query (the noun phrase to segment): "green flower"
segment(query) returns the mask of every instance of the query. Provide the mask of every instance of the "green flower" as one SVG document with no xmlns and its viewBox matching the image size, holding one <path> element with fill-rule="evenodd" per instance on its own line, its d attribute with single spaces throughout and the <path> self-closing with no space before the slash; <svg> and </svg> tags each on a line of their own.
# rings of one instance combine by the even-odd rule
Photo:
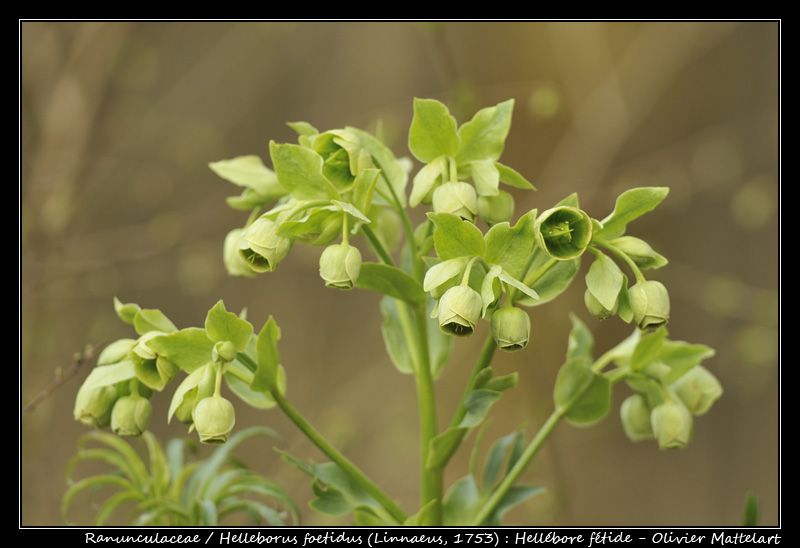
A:
<svg viewBox="0 0 800 548">
<path fill-rule="evenodd" d="M 693 419 L 691 414 L 682 403 L 673 401 L 667 401 L 653 408 L 651 415 L 651 426 L 657 441 L 661 449 L 669 449 L 684 448 L 691 439 L 693 432 Z"/>
<path fill-rule="evenodd" d="M 613 309 L 610 310 L 605 308 L 591 292 L 587 289 L 584 294 L 584 301 L 587 309 L 592 316 L 600 320 L 605 320 L 612 317 L 617 314 L 619 303 L 618 299 L 615 301 Z"/>
<path fill-rule="evenodd" d="M 534 230 L 537 242 L 543 251 L 553 258 L 560 260 L 569 260 L 578 257 L 586 250 L 592 239 L 593 230 L 591 218 L 580 209 L 568 206 L 558 206 L 542 213 L 534 223 Z"/>
<path fill-rule="evenodd" d="M 197 405 L 194 411 L 194 424 L 200 438 L 200 441 L 204 443 L 217 444 L 225 443 L 233 428 L 235 423 L 235 410 L 233 404 L 228 400 L 220 396 L 210 396 L 200 401 Z"/>
<path fill-rule="evenodd" d="M 110 425 L 112 410 L 117 399 L 117 390 L 115 385 L 109 385 L 87 390 L 83 385 L 79 390 L 74 405 L 74 419 L 88 426 L 100 429 Z"/>
<path fill-rule="evenodd" d="M 468 183 L 462 182 L 448 182 L 437 187 L 433 194 L 433 211 L 437 213 L 449 213 L 457 215 L 463 219 L 473 222 L 478 211 L 478 198 L 474 187 Z"/>
<path fill-rule="evenodd" d="M 457 336 L 467 336 L 471 335 L 482 314 L 482 298 L 477 292 L 467 285 L 459 285 L 449 289 L 443 294 L 438 303 L 438 316 L 440 329 L 446 333 Z"/>
<path fill-rule="evenodd" d="M 498 310 L 492 314 L 491 323 L 491 328 L 492 334 L 499 348 L 505 351 L 510 352 L 516 351 L 525 347 L 528 343 L 531 328 L 530 319 L 527 313 L 520 308 L 512 307 L 507 307 Z"/>
<path fill-rule="evenodd" d="M 721 397 L 723 390 L 719 380 L 709 371 L 701 365 L 696 365 L 670 386 L 675 394 L 693 415 L 699 416 L 708 412 L 714 402 Z"/>
<path fill-rule="evenodd" d="M 513 196 L 509 193 L 500 189 L 498 195 L 492 196 L 481 196 L 478 198 L 477 209 L 478 215 L 487 225 L 492 226 L 499 223 L 510 221 L 513 215 L 515 207 L 515 202 Z"/>
<path fill-rule="evenodd" d="M 131 395 L 119 398 L 114 407 L 111 416 L 111 430 L 119 436 L 138 437 L 147 429 L 152 412 L 152 406 L 149 400 L 139 395 Z"/>
<path fill-rule="evenodd" d="M 657 281 L 643 281 L 636 284 L 630 288 L 629 295 L 636 325 L 641 329 L 656 328 L 667 323 L 670 311 L 670 303 L 668 291 L 662 283 Z"/>
<path fill-rule="evenodd" d="M 345 244 L 336 244 L 327 247 L 323 252 L 320 258 L 320 275 L 325 282 L 326 286 L 341 289 L 352 289 L 357 281 L 361 269 L 362 259 L 360 251 L 355 247 Z"/>
<path fill-rule="evenodd" d="M 228 274 L 233 276 L 252 277 L 257 275 L 250 262 L 246 260 L 240 252 L 240 246 L 246 229 L 238 228 L 230 231 L 224 240 L 223 249 L 223 259 L 226 270 Z"/>
<path fill-rule="evenodd" d="M 239 253 L 255 272 L 272 272 L 286 256 L 292 247 L 292 240 L 278 234 L 279 223 L 268 218 L 261 216 L 246 229 L 239 246 Z"/>
<path fill-rule="evenodd" d="M 651 413 L 644 397 L 640 394 L 633 394 L 624 400 L 621 406 L 620 411 L 621 419 L 623 428 L 628 438 L 633 441 L 640 441 L 654 438 L 654 434 L 651 422 Z"/>
</svg>

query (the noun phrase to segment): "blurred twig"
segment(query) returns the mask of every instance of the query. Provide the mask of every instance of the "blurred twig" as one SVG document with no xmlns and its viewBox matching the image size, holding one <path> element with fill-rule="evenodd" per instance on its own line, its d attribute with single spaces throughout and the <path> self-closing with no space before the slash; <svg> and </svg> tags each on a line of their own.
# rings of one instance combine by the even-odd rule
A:
<svg viewBox="0 0 800 548">
<path fill-rule="evenodd" d="M 57 371 L 55 379 L 30 402 L 21 410 L 21 419 L 28 415 L 32 411 L 41 403 L 47 399 L 60 387 L 68 380 L 77 373 L 80 368 L 85 362 L 94 360 L 95 358 L 106 345 L 105 343 L 93 347 L 87 346 L 82 353 L 75 353 L 73 365 L 63 372 Z"/>
</svg>

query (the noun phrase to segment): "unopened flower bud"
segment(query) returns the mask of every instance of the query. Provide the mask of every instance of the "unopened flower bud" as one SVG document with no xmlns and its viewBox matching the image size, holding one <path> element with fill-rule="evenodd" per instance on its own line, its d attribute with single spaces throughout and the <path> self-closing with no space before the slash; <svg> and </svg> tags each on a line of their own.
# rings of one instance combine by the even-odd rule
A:
<svg viewBox="0 0 800 548">
<path fill-rule="evenodd" d="M 514 307 L 506 307 L 498 310 L 492 314 L 491 323 L 491 329 L 493 337 L 499 348 L 505 351 L 510 352 L 516 351 L 525 347 L 529 341 L 531 327 L 529 315 L 522 309 Z"/>
<path fill-rule="evenodd" d="M 334 244 L 326 248 L 323 252 L 320 258 L 320 275 L 325 282 L 326 286 L 341 289 L 352 289 L 356 282 L 360 273 L 362 261 L 361 253 L 357 248 L 347 244 Z"/>
<path fill-rule="evenodd" d="M 619 300 L 615 301 L 613 309 L 610 310 L 604 307 L 594 295 L 587 289 L 584 295 L 584 301 L 588 311 L 594 317 L 600 320 L 605 320 L 614 316 L 618 310 Z"/>
<path fill-rule="evenodd" d="M 230 341 L 218 341 L 212 349 L 212 361 L 216 362 L 219 361 L 226 363 L 231 362 L 237 357 L 238 351 L 235 345 Z"/>
<path fill-rule="evenodd" d="M 279 223 L 262 216 L 247 228 L 240 243 L 239 252 L 255 272 L 272 272 L 286 256 L 292 247 L 292 240 L 278 234 Z"/>
<path fill-rule="evenodd" d="M 111 427 L 114 433 L 121 436 L 134 437 L 138 437 L 147 429 L 152 412 L 152 406 L 149 400 L 139 395 L 131 395 L 120 398 L 114 406 L 111 416 Z"/>
<path fill-rule="evenodd" d="M 691 369 L 677 380 L 670 387 L 676 395 L 693 415 L 699 416 L 705 414 L 711 407 L 714 402 L 721 397 L 723 390 L 719 380 L 709 371 L 700 364 Z"/>
<path fill-rule="evenodd" d="M 633 394 L 624 400 L 620 409 L 620 414 L 623 428 L 628 438 L 633 441 L 638 441 L 655 438 L 651 423 L 651 413 L 644 397 L 640 394 Z"/>
<path fill-rule="evenodd" d="M 654 251 L 648 243 L 638 238 L 631 236 L 623 236 L 608 242 L 616 249 L 624 253 L 641 269 L 654 269 L 666 265 L 668 261 L 665 257 Z"/>
<path fill-rule="evenodd" d="M 508 221 L 512 218 L 514 212 L 515 204 L 513 196 L 506 191 L 500 190 L 497 196 L 480 196 L 478 199 L 477 209 L 479 217 L 489 226 Z"/>
<path fill-rule="evenodd" d="M 450 213 L 460 216 L 462 219 L 474 222 L 478 209 L 478 198 L 474 187 L 468 183 L 462 182 L 448 182 L 441 185 L 434 191 L 432 204 L 434 213 Z"/>
<path fill-rule="evenodd" d="M 670 303 L 667 288 L 660 282 L 651 280 L 639 282 L 630 288 L 629 295 L 636 325 L 641 329 L 656 328 L 667 323 L 670 311 Z"/>
<path fill-rule="evenodd" d="M 569 260 L 580 256 L 587 248 L 591 242 L 593 230 L 591 219 L 587 214 L 578 208 L 567 206 L 558 206 L 542 213 L 536 220 L 534 224 L 534 230 L 537 242 L 543 251 L 553 258 L 560 260 Z"/>
<path fill-rule="evenodd" d="M 82 386 L 79 390 L 75 400 L 74 411 L 74 418 L 84 424 L 88 426 L 100 429 L 110 425 L 112 410 L 117 399 L 117 390 L 115 385 L 108 385 L 95 388 L 86 389 Z"/>
<path fill-rule="evenodd" d="M 691 414 L 681 403 L 673 401 L 667 401 L 660 404 L 653 409 L 651 415 L 651 426 L 660 448 L 667 449 L 684 448 L 691 439 L 693 431 L 693 420 Z"/>
<path fill-rule="evenodd" d="M 449 289 L 443 294 L 438 303 L 438 316 L 440 329 L 446 333 L 457 336 L 467 336 L 472 334 L 481 316 L 482 310 L 482 298 L 477 292 L 467 285 L 459 285 Z"/>
<path fill-rule="evenodd" d="M 225 443 L 235 424 L 235 410 L 233 404 L 228 400 L 220 396 L 211 396 L 204 399 L 198 403 L 194 411 L 194 424 L 200 438 L 200 442 L 207 443 L 218 444 Z"/>
</svg>

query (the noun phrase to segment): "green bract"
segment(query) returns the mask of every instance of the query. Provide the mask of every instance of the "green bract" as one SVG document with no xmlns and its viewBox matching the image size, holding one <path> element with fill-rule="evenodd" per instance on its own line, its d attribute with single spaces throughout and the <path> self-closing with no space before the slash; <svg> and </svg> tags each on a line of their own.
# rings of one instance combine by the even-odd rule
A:
<svg viewBox="0 0 800 548">
<path fill-rule="evenodd" d="M 467 183 L 461 182 L 449 182 L 441 185 L 434 190 L 432 204 L 434 213 L 448 213 L 456 215 L 470 222 L 474 221 L 478 210 L 478 196 L 473 186 Z"/>
<path fill-rule="evenodd" d="M 328 247 L 324 250 L 320 258 L 319 267 L 320 275 L 325 282 L 326 286 L 346 290 L 354 287 L 360 273 L 362 261 L 361 254 L 359 249 L 348 244 L 336 244 Z"/>
<path fill-rule="evenodd" d="M 584 294 L 584 302 L 591 315 L 600 320 L 605 320 L 616 315 L 619 305 L 618 300 L 615 300 L 613 309 L 606 309 L 593 294 L 588 288 Z"/>
<path fill-rule="evenodd" d="M 531 327 L 529 315 L 520 308 L 512 307 L 506 307 L 498 310 L 492 314 L 491 323 L 491 330 L 494 339 L 499 348 L 507 352 L 511 352 L 523 349 L 528 343 Z"/>
<path fill-rule="evenodd" d="M 669 449 L 684 448 L 691 439 L 693 431 L 693 420 L 690 412 L 680 402 L 667 401 L 655 407 L 651 413 L 651 426 L 660 449 Z"/>
<path fill-rule="evenodd" d="M 194 413 L 194 424 L 202 443 L 218 444 L 226 442 L 235 424 L 235 410 L 232 403 L 223 397 L 219 396 L 211 396 L 204 399 L 197 404 Z"/>
<path fill-rule="evenodd" d="M 152 406 L 149 400 L 139 395 L 122 396 L 115 404 L 111 416 L 111 428 L 113 432 L 120 436 L 133 437 L 137 437 L 147 430 L 152 412 Z"/>
<path fill-rule="evenodd" d="M 480 294 L 467 285 L 460 285 L 448 289 L 441 297 L 438 304 L 438 316 L 440 329 L 446 333 L 457 336 L 467 336 L 472 334 L 477 323 L 480 319 L 482 311 L 482 300 Z"/>
<path fill-rule="evenodd" d="M 569 260 L 578 257 L 586 250 L 592 239 L 592 221 L 586 213 L 576 207 L 564 206 L 559 206 L 545 211 L 536 219 L 534 228 L 537 242 L 542 249 L 550 256 L 559 260 Z"/>
<path fill-rule="evenodd" d="M 292 247 L 292 240 L 278 234 L 279 223 L 268 218 L 262 216 L 246 229 L 239 246 L 239 252 L 242 257 L 255 272 L 272 272 L 286 256 Z"/>
<path fill-rule="evenodd" d="M 656 328 L 667 323 L 670 312 L 670 302 L 667 288 L 660 282 L 651 280 L 639 282 L 629 289 L 629 293 L 631 306 L 633 311 L 634 321 L 640 329 Z"/>
</svg>

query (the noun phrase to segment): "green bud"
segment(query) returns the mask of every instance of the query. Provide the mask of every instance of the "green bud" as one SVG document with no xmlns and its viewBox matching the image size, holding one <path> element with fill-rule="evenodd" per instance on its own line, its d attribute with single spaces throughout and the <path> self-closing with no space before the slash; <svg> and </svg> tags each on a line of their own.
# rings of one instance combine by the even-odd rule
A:
<svg viewBox="0 0 800 548">
<path fill-rule="evenodd" d="M 654 438 L 654 434 L 651 423 L 651 413 L 644 397 L 640 394 L 633 394 L 624 400 L 621 406 L 620 411 L 621 419 L 623 428 L 628 438 L 633 441 L 640 441 Z"/>
<path fill-rule="evenodd" d="M 85 425 L 99 429 L 106 427 L 111 423 L 111 418 L 112 410 L 117 399 L 117 390 L 115 385 L 109 385 L 87 390 L 83 385 L 79 390 L 77 394 L 74 406 L 74 418 Z"/>
<path fill-rule="evenodd" d="M 242 238 L 239 249 L 239 253 L 255 272 L 272 272 L 286 256 L 292 247 L 292 240 L 278 234 L 279 224 L 263 215 L 247 228 Z"/>
<path fill-rule="evenodd" d="M 538 245 L 550 256 L 558 260 L 569 260 L 578 257 L 587 249 L 592 239 L 592 222 L 589 216 L 578 208 L 567 206 L 558 206 L 542 213 L 536 220 L 534 224 L 534 231 Z"/>
<path fill-rule="evenodd" d="M 230 231 L 225 238 L 223 246 L 223 259 L 226 270 L 230 276 L 254 277 L 258 274 L 252 267 L 250 263 L 240 253 L 240 247 L 245 229 L 239 228 Z"/>
<path fill-rule="evenodd" d="M 693 420 L 691 414 L 681 403 L 673 401 L 666 401 L 653 408 L 651 415 L 651 426 L 660 448 L 667 449 L 684 448 L 691 439 L 693 431 Z"/>
<path fill-rule="evenodd" d="M 228 400 L 220 396 L 211 396 L 204 399 L 198 403 L 194 411 L 194 424 L 202 443 L 218 444 L 225 443 L 235 424 L 235 410 L 233 404 Z"/>
<path fill-rule="evenodd" d="M 347 244 L 336 244 L 327 247 L 323 252 L 320 258 L 320 275 L 325 282 L 326 286 L 341 289 L 352 289 L 356 282 L 360 273 L 362 261 L 361 253 L 357 248 Z"/>
<path fill-rule="evenodd" d="M 230 341 L 218 341 L 212 350 L 212 361 L 216 362 L 219 361 L 226 363 L 232 362 L 238 356 L 238 351 L 235 345 Z"/>
<path fill-rule="evenodd" d="M 443 184 L 436 188 L 433 195 L 433 211 L 437 213 L 449 213 L 457 215 L 466 220 L 474 222 L 478 209 L 478 198 L 474 187 L 468 183 L 462 182 L 449 182 Z"/>
<path fill-rule="evenodd" d="M 523 349 L 528 343 L 531 328 L 530 319 L 527 313 L 520 308 L 512 307 L 506 307 L 498 310 L 492 314 L 491 323 L 491 329 L 493 337 L 499 348 L 507 352 L 511 352 Z"/>
<path fill-rule="evenodd" d="M 630 288 L 629 295 L 636 325 L 641 329 L 656 328 L 667 323 L 670 311 L 670 305 L 669 296 L 666 287 L 659 281 L 643 281 L 636 284 Z"/>
<path fill-rule="evenodd" d="M 721 397 L 723 390 L 721 384 L 713 374 L 701 365 L 697 365 L 682 376 L 670 386 L 674 393 L 694 416 L 699 416 L 708 412 L 714 402 Z"/>
<path fill-rule="evenodd" d="M 133 339 L 120 339 L 106 346 L 98 356 L 96 364 L 99 366 L 109 365 L 118 363 L 128 358 L 130 352 L 136 344 L 138 342 Z"/>
<path fill-rule="evenodd" d="M 438 316 L 440 329 L 446 333 L 457 336 L 467 336 L 471 335 L 482 314 L 482 298 L 475 290 L 466 285 L 459 285 L 449 289 L 443 294 L 438 303 Z"/>
<path fill-rule="evenodd" d="M 111 427 L 114 433 L 121 436 L 134 437 L 138 437 L 147 429 L 152 412 L 152 406 L 149 400 L 139 395 L 131 395 L 120 398 L 114 406 L 111 416 Z"/>
<path fill-rule="evenodd" d="M 588 311 L 589 311 L 592 316 L 600 320 L 605 320 L 612 317 L 617 313 L 619 305 L 618 299 L 616 300 L 612 310 L 606 309 L 587 288 L 584 295 L 584 301 Z"/>
<path fill-rule="evenodd" d="M 609 242 L 609 244 L 627 255 L 640 269 L 656 269 L 667 264 L 667 259 L 653 250 L 651 246 L 643 240 L 632 236 L 623 236 Z"/>
<path fill-rule="evenodd" d="M 498 195 L 494 196 L 482 196 L 478 197 L 477 210 L 479 216 L 487 225 L 492 226 L 498 223 L 510 221 L 514 213 L 515 203 L 513 196 L 506 191 L 500 190 Z"/>
</svg>

